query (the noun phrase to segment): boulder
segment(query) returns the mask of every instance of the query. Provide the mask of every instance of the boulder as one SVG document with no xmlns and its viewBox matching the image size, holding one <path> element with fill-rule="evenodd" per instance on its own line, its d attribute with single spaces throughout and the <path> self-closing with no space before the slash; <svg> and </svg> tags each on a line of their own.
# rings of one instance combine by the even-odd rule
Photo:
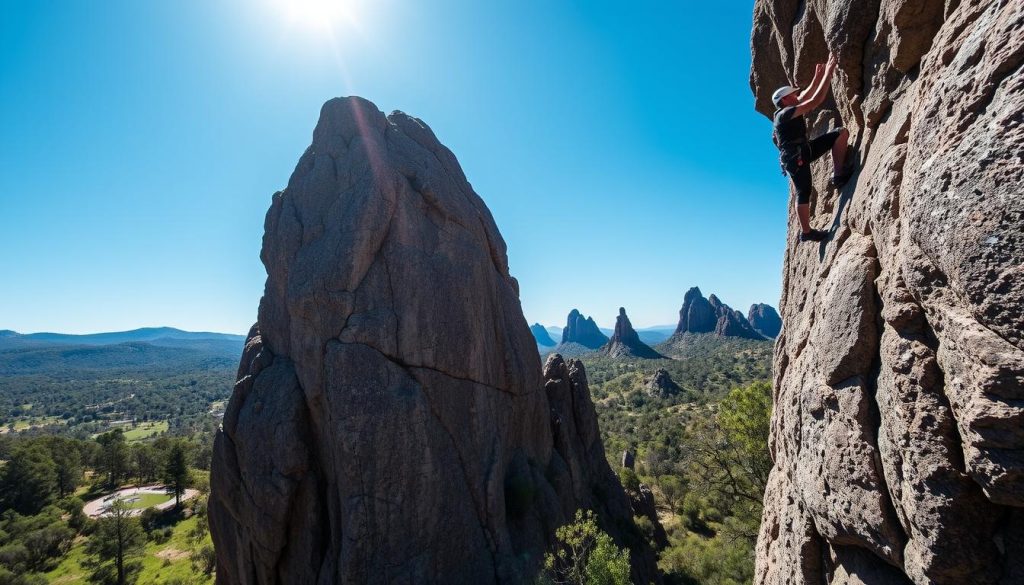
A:
<svg viewBox="0 0 1024 585">
<path fill-rule="evenodd" d="M 662 398 L 666 398 L 677 395 L 682 391 L 681 387 L 673 381 L 668 371 L 660 367 L 655 373 L 646 378 L 644 385 L 645 389 L 649 395 Z"/>
</svg>

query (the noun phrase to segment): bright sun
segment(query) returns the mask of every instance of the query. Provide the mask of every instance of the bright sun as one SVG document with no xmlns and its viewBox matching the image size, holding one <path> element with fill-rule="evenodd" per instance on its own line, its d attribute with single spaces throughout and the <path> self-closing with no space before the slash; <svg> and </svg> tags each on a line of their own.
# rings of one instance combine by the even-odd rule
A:
<svg viewBox="0 0 1024 585">
<path fill-rule="evenodd" d="M 351 0 L 280 0 L 288 18 L 291 22 L 305 26 L 330 30 L 334 25 L 344 21 L 351 21 L 353 17 L 351 6 Z"/>
</svg>

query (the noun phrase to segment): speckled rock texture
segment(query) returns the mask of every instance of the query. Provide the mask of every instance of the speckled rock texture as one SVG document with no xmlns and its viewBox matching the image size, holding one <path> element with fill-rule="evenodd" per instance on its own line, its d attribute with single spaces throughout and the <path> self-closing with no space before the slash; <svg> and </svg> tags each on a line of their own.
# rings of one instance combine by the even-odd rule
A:
<svg viewBox="0 0 1024 585">
<path fill-rule="evenodd" d="M 604 528 L 620 543 L 631 547 L 634 580 L 657 580 L 653 554 L 637 535 L 628 499 L 606 461 L 582 365 L 553 355 L 544 371 L 520 306 L 517 283 L 508 270 L 505 245 L 486 206 L 470 186 L 454 156 L 421 121 L 396 111 L 388 117 L 361 98 L 338 98 L 325 103 L 310 146 L 302 156 L 284 191 L 275 194 L 266 221 L 261 257 L 268 274 L 257 323 L 249 334 L 233 393 L 215 441 L 209 507 L 211 533 L 217 548 L 217 583 L 271 584 L 384 583 L 531 583 L 557 528 L 580 507 L 595 509 Z"/>
<path fill-rule="evenodd" d="M 812 225 L 832 231 L 822 244 L 796 244 L 798 225 L 791 202 L 780 311 L 785 325 L 775 345 L 773 415 L 770 448 L 775 463 L 765 495 L 765 509 L 757 549 L 756 584 L 845 583 L 1024 584 L 1024 266 L 1024 1 L 757 0 L 754 11 L 751 84 L 760 113 L 772 115 L 771 92 L 781 84 L 808 84 L 816 64 L 834 52 L 840 60 L 827 104 L 807 117 L 811 136 L 840 125 L 848 127 L 859 171 L 840 192 L 827 186 L 830 163 L 813 163 Z"/>
</svg>

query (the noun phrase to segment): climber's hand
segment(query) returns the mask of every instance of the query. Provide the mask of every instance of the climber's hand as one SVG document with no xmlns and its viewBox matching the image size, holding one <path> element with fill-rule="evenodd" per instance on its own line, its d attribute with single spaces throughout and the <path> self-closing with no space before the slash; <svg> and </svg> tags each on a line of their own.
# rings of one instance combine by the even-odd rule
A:
<svg viewBox="0 0 1024 585">
<path fill-rule="evenodd" d="M 829 72 L 833 71 L 836 67 L 838 63 L 835 54 L 830 52 L 828 60 L 826 67 L 828 68 Z"/>
</svg>

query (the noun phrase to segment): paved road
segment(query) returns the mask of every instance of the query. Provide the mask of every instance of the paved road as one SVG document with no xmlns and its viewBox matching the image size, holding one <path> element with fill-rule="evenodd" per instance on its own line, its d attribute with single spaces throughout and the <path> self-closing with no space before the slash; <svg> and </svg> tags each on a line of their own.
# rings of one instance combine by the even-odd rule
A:
<svg viewBox="0 0 1024 585">
<path fill-rule="evenodd" d="M 116 497 L 127 498 L 139 494 L 149 493 L 162 494 L 166 494 L 164 487 L 160 485 L 151 485 L 132 488 L 126 488 L 86 503 L 83 508 L 83 512 L 88 516 L 94 518 L 102 516 L 110 502 Z M 198 490 L 187 488 L 181 499 L 183 502 L 193 498 L 199 494 Z M 155 506 L 156 509 L 163 510 L 173 507 L 175 503 L 174 499 Z M 143 509 L 131 510 L 131 515 L 138 515 L 142 513 Z"/>
</svg>

